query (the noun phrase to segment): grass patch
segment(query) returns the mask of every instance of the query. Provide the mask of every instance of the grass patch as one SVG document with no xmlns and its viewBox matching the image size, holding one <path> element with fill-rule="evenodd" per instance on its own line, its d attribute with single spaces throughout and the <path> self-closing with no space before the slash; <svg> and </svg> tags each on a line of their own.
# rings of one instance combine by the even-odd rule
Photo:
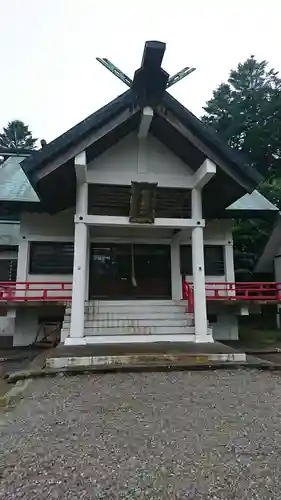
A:
<svg viewBox="0 0 281 500">
<path fill-rule="evenodd" d="M 250 345 L 262 345 L 269 346 L 281 342 L 281 333 L 278 329 L 263 328 L 244 326 L 239 328 L 239 340 L 245 344 Z"/>
</svg>

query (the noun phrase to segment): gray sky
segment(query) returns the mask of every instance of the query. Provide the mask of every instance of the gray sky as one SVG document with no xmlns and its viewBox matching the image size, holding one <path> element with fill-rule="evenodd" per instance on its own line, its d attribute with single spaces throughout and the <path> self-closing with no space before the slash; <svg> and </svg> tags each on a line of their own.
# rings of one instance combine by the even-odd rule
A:
<svg viewBox="0 0 281 500">
<path fill-rule="evenodd" d="M 267 59 L 275 69 L 281 70 L 280 48 L 281 44 L 280 19 L 281 9 L 280 0 L 143 0 L 138 2 L 125 0 L 0 0 L 1 24 L 0 56 L 1 60 L 0 95 L 0 128 L 12 119 L 21 119 L 29 125 L 35 136 L 50 141 L 125 90 L 126 86 L 94 60 L 96 56 L 106 57 L 131 77 L 140 64 L 144 41 L 149 40 L 165 41 L 167 45 L 163 66 L 171 75 L 189 64 L 197 68 L 195 72 L 172 88 L 171 93 L 194 113 L 200 116 L 204 104 L 221 81 L 226 80 L 230 70 L 253 53 L 260 59 Z"/>
</svg>

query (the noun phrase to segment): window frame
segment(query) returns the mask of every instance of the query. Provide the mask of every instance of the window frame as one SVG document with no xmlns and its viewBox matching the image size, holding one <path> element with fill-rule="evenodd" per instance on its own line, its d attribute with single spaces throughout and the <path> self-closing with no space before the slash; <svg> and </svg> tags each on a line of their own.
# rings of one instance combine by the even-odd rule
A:
<svg viewBox="0 0 281 500">
<path fill-rule="evenodd" d="M 74 242 L 72 241 L 63 242 L 53 241 L 30 241 L 29 264 L 29 274 L 34 275 L 73 275 L 74 246 Z M 51 259 L 54 263 L 44 266 L 43 259 Z M 67 251 L 63 254 L 63 248 L 68 249 L 72 246 L 72 253 Z M 54 252 L 47 252 L 47 247 L 52 248 Z M 41 256 L 40 253 L 36 256 L 36 250 L 40 250 L 41 247 Z M 45 257 L 43 250 L 46 246 L 46 250 Z"/>
<path fill-rule="evenodd" d="M 204 246 L 204 252 L 205 272 L 205 276 L 220 276 L 220 277 L 225 275 L 225 266 L 224 245 L 208 244 Z M 193 276 L 192 267 L 192 245 L 186 244 L 188 245 L 180 245 L 180 267 L 182 276 Z M 214 264 L 214 260 L 209 259 L 208 254 L 209 250 L 213 251 L 215 248 L 219 249 L 220 255 L 220 259 L 216 260 L 215 263 L 217 267 L 212 267 Z M 190 255 L 187 255 L 187 260 L 184 265 L 183 258 L 183 253 L 184 249 L 189 249 L 185 251 Z"/>
<path fill-rule="evenodd" d="M 0 281 L 3 282 L 9 281 L 14 282 L 16 281 L 17 273 L 17 263 L 18 261 L 16 255 L 15 257 L 9 258 L 0 258 Z M 6 280 L 2 279 L 1 275 L 2 271 L 1 267 L 1 263 L 3 263 L 4 261 L 7 265 L 6 272 L 7 270 L 8 277 Z"/>
</svg>

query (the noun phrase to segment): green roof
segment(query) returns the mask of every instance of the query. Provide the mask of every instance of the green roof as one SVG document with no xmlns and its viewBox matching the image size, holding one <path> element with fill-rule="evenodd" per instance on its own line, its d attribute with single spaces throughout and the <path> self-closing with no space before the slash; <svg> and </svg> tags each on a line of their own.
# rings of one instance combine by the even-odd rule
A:
<svg viewBox="0 0 281 500">
<path fill-rule="evenodd" d="M 23 156 L 11 156 L 3 162 L 0 166 L 0 201 L 6 201 L 35 202 L 39 202 L 39 198 L 32 187 L 26 175 L 22 169 L 20 163 L 26 158 Z"/>
<path fill-rule="evenodd" d="M 280 210 L 260 193 L 256 189 L 252 193 L 248 193 L 239 199 L 229 206 L 226 210 L 230 210 L 234 211 L 238 210 L 247 211 L 274 211 L 278 212 Z"/>
</svg>

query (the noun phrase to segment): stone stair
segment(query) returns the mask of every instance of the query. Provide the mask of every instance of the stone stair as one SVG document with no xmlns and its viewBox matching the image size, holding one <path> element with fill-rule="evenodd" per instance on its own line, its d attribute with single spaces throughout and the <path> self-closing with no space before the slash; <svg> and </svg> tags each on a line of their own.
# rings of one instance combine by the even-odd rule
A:
<svg viewBox="0 0 281 500">
<path fill-rule="evenodd" d="M 108 301 L 89 301 L 85 302 L 84 329 L 84 337 L 81 344 L 104 344 L 177 341 L 184 342 L 195 342 L 195 335 L 193 321 L 193 315 L 186 312 L 186 304 L 184 301 L 166 300 L 128 300 Z M 71 346 L 71 340 L 69 337 L 70 330 L 71 302 L 66 307 L 64 320 L 61 335 L 61 341 Z M 212 331 L 209 329 L 210 338 L 212 338 Z"/>
</svg>

